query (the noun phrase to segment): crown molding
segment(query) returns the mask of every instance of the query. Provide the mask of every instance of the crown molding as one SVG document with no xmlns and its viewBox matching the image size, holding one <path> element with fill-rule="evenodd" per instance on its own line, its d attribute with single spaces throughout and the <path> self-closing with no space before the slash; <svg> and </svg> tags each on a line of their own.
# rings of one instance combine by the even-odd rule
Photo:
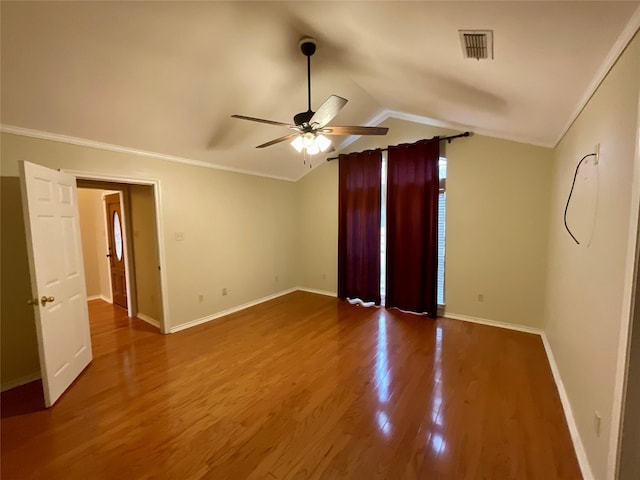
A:
<svg viewBox="0 0 640 480">
<path fill-rule="evenodd" d="M 297 181 L 291 178 L 271 175 L 253 171 L 224 166 L 203 161 L 153 152 L 100 142 L 64 135 L 8 125 L 0 124 L 0 132 L 46 140 L 53 141 L 103 150 L 153 158 L 161 160 L 201 167 L 267 178 L 291 182 Z"/>
<path fill-rule="evenodd" d="M 553 144 L 535 138 L 515 135 L 509 135 L 499 131 L 484 129 L 469 125 L 461 124 L 453 122 L 440 120 L 428 117 L 391 110 L 387 110 L 387 118 L 391 118 L 408 121 L 415 123 L 437 127 L 465 131 L 472 131 L 475 135 L 479 135 L 538 146 L 552 148 Z"/>
<path fill-rule="evenodd" d="M 424 116 L 385 109 L 370 119 L 366 124 L 375 126 L 390 118 L 437 127 L 464 130 L 472 130 L 475 134 L 549 148 L 555 148 L 566 134 L 602 82 L 634 36 L 640 28 L 640 5 L 634 13 L 601 65 L 589 86 L 575 107 L 569 120 L 556 140 L 551 143 L 528 137 L 509 135 L 499 132 L 432 118 Z M 249 170 L 239 169 L 188 158 L 174 156 L 69 136 L 19 127 L 8 125 L 0 124 L 1 132 L 110 151 L 148 157 L 195 166 L 291 182 L 296 182 L 305 176 L 317 167 L 312 168 L 296 178 L 282 177 Z M 361 138 L 355 135 L 347 138 L 335 149 L 339 152 Z"/>
<path fill-rule="evenodd" d="M 583 95 L 575 106 L 569 120 L 552 146 L 554 148 L 559 144 L 597 90 L 610 71 L 640 28 L 640 6 L 638 6 L 606 57 Z"/>
</svg>

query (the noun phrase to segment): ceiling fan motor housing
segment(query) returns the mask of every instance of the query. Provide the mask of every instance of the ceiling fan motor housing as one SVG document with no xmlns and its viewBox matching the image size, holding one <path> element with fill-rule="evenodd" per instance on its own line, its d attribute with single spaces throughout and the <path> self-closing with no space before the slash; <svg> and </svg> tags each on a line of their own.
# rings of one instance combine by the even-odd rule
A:
<svg viewBox="0 0 640 480">
<path fill-rule="evenodd" d="M 299 113 L 294 116 L 294 124 L 299 126 L 303 126 L 308 125 L 315 112 L 314 112 L 310 110 L 308 111 Z"/>
<path fill-rule="evenodd" d="M 303 54 L 308 57 L 312 56 L 315 53 L 317 44 L 315 39 L 308 37 L 304 37 L 299 43 L 300 48 Z"/>
</svg>

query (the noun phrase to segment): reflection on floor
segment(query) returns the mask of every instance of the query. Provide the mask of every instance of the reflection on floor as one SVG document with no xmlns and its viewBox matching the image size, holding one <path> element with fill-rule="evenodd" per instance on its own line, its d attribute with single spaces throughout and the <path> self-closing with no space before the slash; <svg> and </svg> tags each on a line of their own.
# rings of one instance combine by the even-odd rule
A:
<svg viewBox="0 0 640 480">
<path fill-rule="evenodd" d="M 435 320 L 381 308 L 365 308 L 325 296 L 296 292 L 202 325 L 168 335 L 107 305 L 93 304 L 91 309 L 102 313 L 91 321 L 95 359 L 53 408 L 46 410 L 32 400 L 38 391 L 31 385 L 2 396 L 2 478 L 93 479 L 129 478 L 194 479 L 298 478 L 359 479 L 579 479 L 580 474 L 559 399 L 539 336 L 441 318 Z"/>
<path fill-rule="evenodd" d="M 149 335 L 161 335 L 158 329 L 139 319 L 128 317 L 126 310 L 122 308 L 108 303 L 101 300 L 92 300 L 88 301 L 93 353 L 94 357 L 110 353 L 115 349 L 121 348 L 123 344 L 135 343 Z"/>
</svg>

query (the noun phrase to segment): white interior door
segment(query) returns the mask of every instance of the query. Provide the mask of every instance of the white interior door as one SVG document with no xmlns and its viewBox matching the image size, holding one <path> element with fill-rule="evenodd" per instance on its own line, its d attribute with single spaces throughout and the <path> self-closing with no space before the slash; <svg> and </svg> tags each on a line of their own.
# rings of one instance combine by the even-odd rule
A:
<svg viewBox="0 0 640 480">
<path fill-rule="evenodd" d="M 70 175 L 27 162 L 20 162 L 21 185 L 31 279 L 41 371 L 46 407 L 51 406 L 79 375 L 92 359 L 91 342 L 84 271 L 82 256 L 75 176 Z"/>
</svg>

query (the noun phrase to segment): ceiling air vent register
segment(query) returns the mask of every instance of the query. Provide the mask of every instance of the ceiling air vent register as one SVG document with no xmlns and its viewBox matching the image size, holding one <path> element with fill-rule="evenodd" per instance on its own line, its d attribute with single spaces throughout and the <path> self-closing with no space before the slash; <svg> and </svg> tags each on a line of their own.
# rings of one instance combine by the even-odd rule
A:
<svg viewBox="0 0 640 480">
<path fill-rule="evenodd" d="M 483 59 L 493 59 L 493 30 L 458 30 L 459 34 L 464 58 L 470 58 L 478 60 Z"/>
</svg>

